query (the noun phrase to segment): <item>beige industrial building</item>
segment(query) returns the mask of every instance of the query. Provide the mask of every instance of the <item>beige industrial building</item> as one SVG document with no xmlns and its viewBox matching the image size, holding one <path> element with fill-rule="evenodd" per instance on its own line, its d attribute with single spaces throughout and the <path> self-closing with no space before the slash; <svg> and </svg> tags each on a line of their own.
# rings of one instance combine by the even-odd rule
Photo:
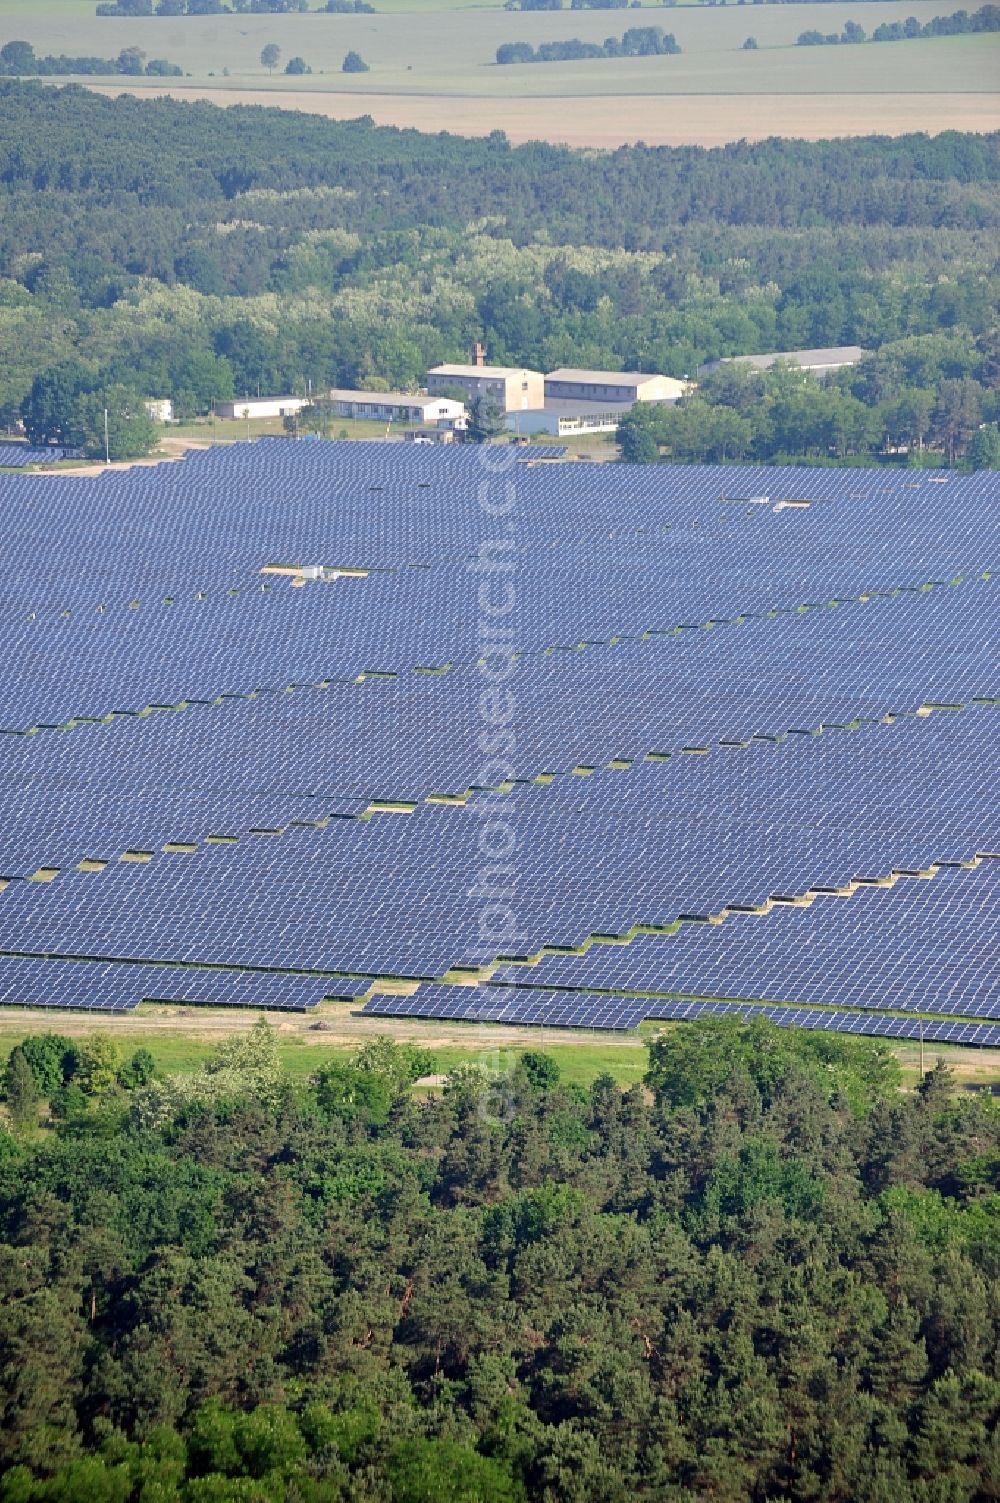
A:
<svg viewBox="0 0 1000 1503">
<path fill-rule="evenodd" d="M 530 370 L 489 365 L 485 364 L 485 348 L 478 341 L 472 348 L 472 364 L 442 364 L 429 371 L 427 377 L 427 390 L 430 395 L 439 395 L 450 390 L 462 390 L 468 403 L 483 395 L 491 396 L 501 404 L 506 412 L 525 411 L 544 406 L 545 379 L 542 373 Z"/>
<path fill-rule="evenodd" d="M 684 393 L 689 383 L 659 374 L 562 368 L 545 375 L 544 394 L 547 402 L 551 399 L 599 404 L 604 407 L 617 404 L 633 405 L 642 401 L 677 401 Z"/>
<path fill-rule="evenodd" d="M 335 390 L 330 394 L 338 416 L 354 419 L 433 426 L 463 426 L 465 417 L 465 407 L 462 401 L 421 393 L 377 392 Z"/>
<path fill-rule="evenodd" d="M 508 411 L 508 428 L 523 435 L 546 434 L 561 437 L 614 432 L 623 416 L 638 402 L 674 403 L 681 398 L 691 383 L 655 373 L 621 372 L 572 368 L 560 368 L 549 373 L 544 380 L 544 400 L 527 410 Z"/>
</svg>

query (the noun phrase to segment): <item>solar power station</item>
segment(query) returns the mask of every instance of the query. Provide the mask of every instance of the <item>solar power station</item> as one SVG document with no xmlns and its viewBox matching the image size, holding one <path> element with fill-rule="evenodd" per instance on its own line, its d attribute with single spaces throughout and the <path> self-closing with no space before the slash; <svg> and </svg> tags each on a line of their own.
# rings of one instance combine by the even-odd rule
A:
<svg viewBox="0 0 1000 1503">
<path fill-rule="evenodd" d="M 647 466 L 561 462 L 559 449 L 265 441 L 190 453 L 182 461 L 89 477 L 19 474 L 0 452 L 4 673 L 0 687 L 0 1004 L 126 1013 L 143 1002 L 306 1010 L 335 998 L 374 1016 L 612 1030 L 712 1013 L 767 1017 L 784 1026 L 1000 1047 L 1000 576 L 995 575 L 1000 473 Z"/>
</svg>

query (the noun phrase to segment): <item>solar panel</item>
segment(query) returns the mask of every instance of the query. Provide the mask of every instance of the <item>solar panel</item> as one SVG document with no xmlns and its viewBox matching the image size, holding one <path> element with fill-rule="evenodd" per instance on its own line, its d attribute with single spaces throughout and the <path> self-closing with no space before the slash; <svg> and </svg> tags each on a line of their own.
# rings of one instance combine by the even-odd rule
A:
<svg viewBox="0 0 1000 1503">
<path fill-rule="evenodd" d="M 541 448 L 520 449 L 509 473 L 517 520 L 499 553 L 512 589 L 510 701 L 503 758 L 483 754 L 483 581 L 497 552 L 497 523 L 479 503 L 483 456 L 471 448 L 273 441 L 189 453 L 182 463 L 71 479 L 0 473 L 0 521 L 8 564 L 0 589 L 6 672 L 0 688 L 0 947 L 30 967 L 17 981 L 33 995 L 133 998 L 140 971 L 174 1000 L 303 1007 L 356 976 L 418 979 L 417 999 L 455 967 L 488 969 L 485 1005 L 512 1006 L 511 991 L 577 996 L 587 1018 L 633 1017 L 636 997 L 654 991 L 694 996 L 696 1005 L 797 1005 L 829 1027 L 841 1013 L 896 1029 L 917 1019 L 963 1030 L 997 1019 L 996 898 L 983 858 L 1000 849 L 997 807 L 1000 592 L 990 569 L 1000 477 L 992 472 L 928 478 L 905 471 L 532 464 Z M 482 828 L 500 816 L 516 852 L 508 931 L 484 935 Z M 326 565 L 326 578 L 305 580 L 306 564 Z M 373 1011 L 411 1004 L 391 995 Z"/>
<path fill-rule="evenodd" d="M 365 996 L 372 985 L 368 980 L 342 977 L 322 977 L 180 966 L 131 965 L 118 962 L 87 961 L 0 955 L 0 1005 L 112 1012 L 132 1011 L 141 1001 L 149 1001 L 301 1011 L 312 1008 L 325 999 L 347 1000 Z"/>
</svg>

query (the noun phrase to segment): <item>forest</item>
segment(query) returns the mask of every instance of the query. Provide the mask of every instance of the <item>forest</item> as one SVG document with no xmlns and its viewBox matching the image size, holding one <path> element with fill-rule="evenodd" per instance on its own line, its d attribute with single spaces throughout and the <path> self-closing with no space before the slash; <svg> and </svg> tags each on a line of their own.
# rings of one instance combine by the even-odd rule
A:
<svg viewBox="0 0 1000 1503">
<path fill-rule="evenodd" d="M 126 17 L 163 16 L 167 17 L 190 16 L 211 16 L 234 13 L 282 13 L 303 12 L 309 9 L 308 0 L 232 0 L 231 5 L 224 0 L 157 0 L 154 7 L 154 0 L 104 0 L 95 7 L 97 16 Z"/>
<path fill-rule="evenodd" d="M 850 393 L 884 427 L 882 404 L 929 398 L 933 410 L 945 381 L 974 381 L 982 422 L 996 420 L 1000 136 L 947 134 L 810 143 L 778 140 L 713 149 L 629 147 L 595 155 L 538 143 L 513 149 L 501 132 L 479 140 L 374 127 L 368 119 L 340 123 L 277 109 L 94 95 L 82 89 L 0 79 L 0 425 L 53 407 L 52 390 L 71 406 L 85 395 L 123 386 L 136 398 L 171 396 L 181 417 L 209 411 L 212 399 L 253 392 L 351 387 L 414 388 L 434 363 L 464 358 L 473 338 L 483 338 L 492 361 L 550 370 L 562 365 L 654 370 L 682 378 L 713 357 L 854 343 L 878 357 Z"/>
<path fill-rule="evenodd" d="M 947 334 L 889 343 L 860 363 L 821 380 L 787 362 L 779 362 L 763 375 L 738 363 L 720 365 L 674 406 L 641 403 L 624 417 L 617 431 L 623 457 L 630 462 L 657 462 L 664 454 L 674 462 L 715 463 L 750 460 L 768 463 L 871 464 L 879 457 L 904 456 L 910 465 L 960 462 L 972 469 L 1000 469 L 1000 346 L 994 341 L 981 366 L 969 366 Z"/>
<path fill-rule="evenodd" d="M 496 62 L 501 65 L 601 58 L 641 57 L 678 54 L 681 50 L 673 33 L 665 33 L 659 26 L 628 28 L 621 38 L 610 37 L 602 44 L 588 43 L 576 38 L 565 41 L 543 42 L 536 48 L 528 43 L 512 43 L 500 45 L 496 53 Z"/>
<path fill-rule="evenodd" d="M 897 41 L 973 34 L 1000 31 L 1000 7 L 991 3 L 982 7 L 971 15 L 963 9 L 946 16 L 938 16 L 923 25 L 912 15 L 902 22 L 884 22 L 875 28 L 870 39 L 874 42 Z M 847 21 L 841 34 L 833 33 L 825 34 L 815 29 L 801 32 L 796 45 L 843 45 L 861 44 L 868 40 L 864 28 L 852 21 Z"/>
<path fill-rule="evenodd" d="M 30 43 L 14 39 L 0 47 L 0 77 L 75 75 L 181 76 L 183 71 L 179 66 L 164 59 L 152 59 L 147 62 L 145 53 L 140 49 L 133 47 L 123 49 L 115 59 L 93 56 L 37 55 Z"/>
<path fill-rule="evenodd" d="M 301 1079 L 279 1065 L 274 1032 L 263 1018 L 248 1034 L 230 1036 L 194 1075 L 158 1076 L 148 1051 L 122 1052 L 109 1032 L 78 1040 L 36 1033 L 14 1048 L 4 1072 L 7 1129 L 0 1128 L 0 1491 L 4 1503 L 315 1499 L 317 1503 L 689 1503 L 811 1499 L 842 1503 L 974 1503 L 1000 1490 L 1000 1105 L 961 1093 L 941 1061 L 907 1094 L 887 1044 L 722 1020 L 685 1024 L 649 1039 L 646 1082 L 624 1091 L 604 1074 L 588 1089 L 563 1083 L 554 1057 L 537 1049 L 458 1069 L 429 1094 L 412 1088 L 435 1064 L 427 1050 L 378 1038 Z"/>
</svg>

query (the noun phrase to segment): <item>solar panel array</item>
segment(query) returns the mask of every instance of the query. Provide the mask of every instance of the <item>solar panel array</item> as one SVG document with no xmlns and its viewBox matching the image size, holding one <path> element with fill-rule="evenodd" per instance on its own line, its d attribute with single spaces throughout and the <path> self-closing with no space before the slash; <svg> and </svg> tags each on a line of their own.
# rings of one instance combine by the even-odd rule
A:
<svg viewBox="0 0 1000 1503">
<path fill-rule="evenodd" d="M 998 1013 L 998 756 L 1000 589 L 992 574 L 1000 475 L 919 472 L 635 467 L 552 463 L 546 451 L 270 441 L 190 454 L 183 462 L 83 478 L 0 475 L 0 521 L 8 564 L 0 594 L 6 672 L 0 685 L 0 1002 L 126 1010 L 145 1000 L 306 1009 L 328 997 L 365 998 L 369 1013 L 601 1028 L 752 1006 L 788 1025 L 991 1043 Z M 377 991 L 385 979 L 418 981 L 416 989 Z"/>
<path fill-rule="evenodd" d="M 498 987 L 424 986 L 408 998 L 376 997 L 366 1003 L 364 1010 L 368 1015 L 418 1018 L 443 1021 L 488 1022 L 511 1025 L 615 1031 L 629 1031 L 648 1018 L 669 1021 L 687 1021 L 707 1014 L 745 1018 L 764 1017 L 780 1026 L 932 1042 L 1000 1047 L 1000 1024 L 967 1023 L 954 1020 L 920 1020 L 858 1012 L 744 1004 L 736 1002 L 693 1000 L 644 1001 L 640 998 L 608 998 L 584 992 L 531 990 Z"/>
<path fill-rule="evenodd" d="M 17 469 L 33 465 L 50 464 L 70 456 L 70 451 L 54 446 L 36 447 L 20 442 L 0 442 L 0 469 Z"/>
<path fill-rule="evenodd" d="M 321 1000 L 363 997 L 372 989 L 370 981 L 347 978 L 323 978 L 290 973 L 272 974 L 241 970 L 229 971 L 185 966 L 141 966 L 110 962 L 51 959 L 0 955 L 0 1004 L 30 1007 L 77 1008 L 108 1012 L 132 1011 L 143 1001 L 151 1001 L 303 1011 L 315 1007 Z"/>
</svg>

